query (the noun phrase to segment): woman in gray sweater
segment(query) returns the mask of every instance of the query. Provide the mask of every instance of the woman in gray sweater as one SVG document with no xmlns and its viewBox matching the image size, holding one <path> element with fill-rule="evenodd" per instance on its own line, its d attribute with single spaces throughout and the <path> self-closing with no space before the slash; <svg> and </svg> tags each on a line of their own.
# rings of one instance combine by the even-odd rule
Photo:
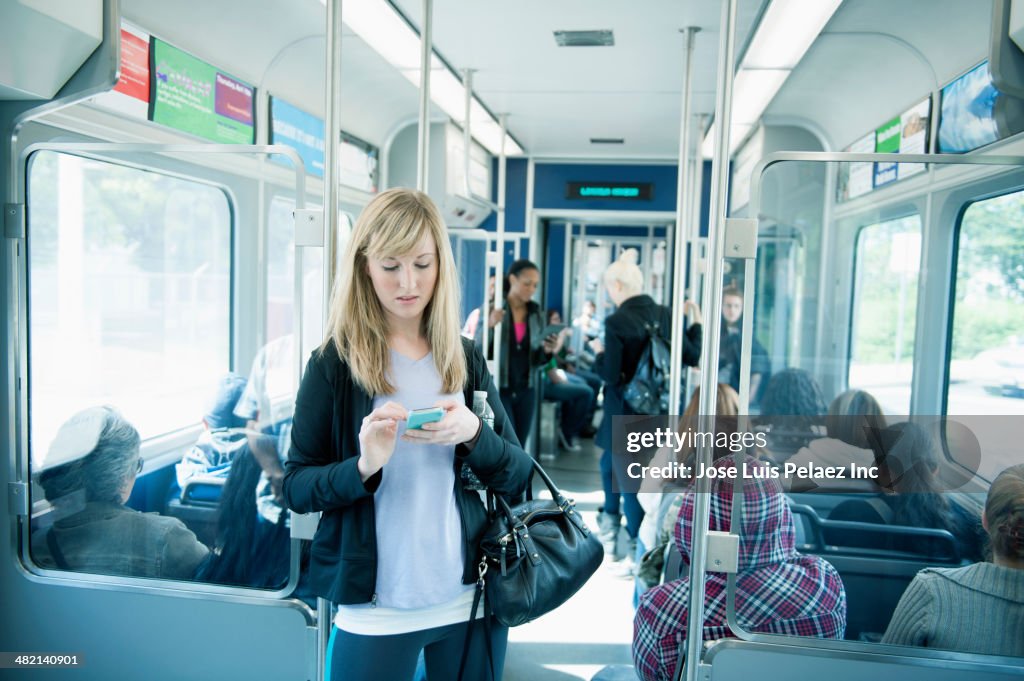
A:
<svg viewBox="0 0 1024 681">
<path fill-rule="evenodd" d="M 913 645 L 984 654 L 1024 656 L 1024 463 L 1007 469 L 996 478 L 989 491 L 982 520 L 992 543 L 993 562 L 975 564 L 960 568 L 929 568 L 919 572 L 902 597 L 883 639 L 883 643 Z"/>
</svg>

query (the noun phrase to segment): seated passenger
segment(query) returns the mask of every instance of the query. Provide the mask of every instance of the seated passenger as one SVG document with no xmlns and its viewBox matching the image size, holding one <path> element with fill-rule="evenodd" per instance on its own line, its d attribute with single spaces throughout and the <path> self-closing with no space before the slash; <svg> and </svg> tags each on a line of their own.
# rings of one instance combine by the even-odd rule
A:
<svg viewBox="0 0 1024 681">
<path fill-rule="evenodd" d="M 794 524 L 785 497 L 776 479 L 744 479 L 743 518 L 739 548 L 739 572 L 736 578 L 736 620 L 748 631 L 842 639 L 846 622 L 846 598 L 842 582 L 834 567 L 819 557 L 801 555 L 794 549 Z M 633 656 L 638 676 L 647 681 L 666 681 L 672 678 L 677 665 L 680 643 L 687 634 L 689 579 L 685 577 L 649 589 L 641 597 L 634 623 Z M 734 636 L 726 621 L 726 573 L 708 572 L 702 641 Z M 709 530 L 729 531 L 733 496 L 732 479 L 716 478 L 711 482 Z M 692 544 L 695 491 L 685 492 L 674 533 L 675 541 L 684 561 L 688 562 Z M 715 462 L 715 468 L 727 470 L 736 466 L 732 457 Z M 747 456 L 745 462 L 748 470 L 768 467 Z"/>
<path fill-rule="evenodd" d="M 262 470 L 256 493 L 259 514 L 267 522 L 276 525 L 283 511 L 281 488 L 284 473 L 283 465 L 290 441 L 292 400 L 280 398 L 287 395 L 294 396 L 296 388 L 295 380 L 296 374 L 294 348 L 295 334 L 287 334 L 271 341 L 261 348 L 254 359 L 245 388 L 234 409 L 234 415 L 245 420 L 249 449 Z"/>
<path fill-rule="evenodd" d="M 581 436 L 589 429 L 589 434 L 593 436 L 592 421 L 596 408 L 596 392 L 588 380 L 576 372 L 575 357 L 567 348 L 565 341 L 572 333 L 572 328 L 563 328 L 561 332 L 562 347 L 551 359 L 546 367 L 543 388 L 543 398 L 548 401 L 559 402 L 561 406 L 560 413 L 560 424 L 556 434 L 561 447 L 572 452 L 580 451 L 580 447 L 575 441 L 577 436 Z M 547 311 L 546 320 L 548 325 L 561 324 L 561 316 L 557 310 L 552 309 Z M 594 374 L 590 374 L 596 382 L 598 390 L 602 380 Z"/>
<path fill-rule="evenodd" d="M 887 428 L 873 445 L 879 474 L 878 483 L 884 493 L 880 496 L 852 499 L 838 504 L 829 515 L 829 519 L 948 530 L 954 539 L 961 559 L 974 562 L 984 559 L 984 531 L 977 515 L 939 491 L 936 478 L 939 468 L 940 457 L 935 441 L 923 427 L 911 422 L 902 422 Z M 941 557 L 949 543 L 929 537 L 909 536 L 903 537 L 890 537 L 879 547 L 935 557 Z M 828 530 L 826 534 L 826 543 L 854 547 L 878 547 L 879 536 L 861 532 Z"/>
<path fill-rule="evenodd" d="M 773 463 L 780 465 L 786 461 L 802 447 L 825 433 L 820 425 L 827 408 L 821 390 L 814 378 L 804 369 L 789 368 L 771 377 L 761 399 L 761 416 L 758 421 L 767 431 L 768 450 L 764 453 Z"/>
<path fill-rule="evenodd" d="M 280 588 L 287 582 L 290 561 L 289 532 L 285 520 L 288 514 L 279 514 L 277 523 L 266 522 L 257 511 L 257 489 L 261 479 L 262 468 L 244 443 L 236 453 L 227 482 L 220 498 L 216 545 L 209 561 L 201 569 L 198 578 L 205 581 L 261 588 Z"/>
<path fill-rule="evenodd" d="M 246 386 L 246 378 L 230 372 L 220 380 L 213 400 L 203 418 L 204 429 L 197 441 L 175 467 L 178 492 L 184 495 L 190 483 L 194 486 L 206 483 L 197 493 L 194 488 L 189 497 L 206 501 L 215 501 L 220 497 L 221 489 L 227 480 L 233 460 L 239 451 L 246 443 L 246 435 L 244 431 L 246 420 L 232 413 Z"/>
<path fill-rule="evenodd" d="M 875 458 L 869 439 L 869 432 L 885 430 L 886 421 L 880 406 L 873 396 L 863 390 L 848 390 L 835 398 L 830 405 L 825 421 L 827 437 L 815 439 L 799 450 L 788 462 L 800 466 L 811 464 L 819 466 L 847 467 L 851 464 L 868 467 L 874 465 Z M 829 485 L 834 488 L 867 490 L 875 488 L 871 480 L 837 480 Z M 806 484 L 799 490 L 794 488 L 789 491 L 799 491 L 820 486 L 812 481 L 799 481 Z"/>
<path fill-rule="evenodd" d="M 645 479 L 641 484 L 641 492 L 653 491 L 657 493 L 637 495 L 645 510 L 645 516 L 640 529 L 639 540 L 646 549 L 637 571 L 640 593 L 661 582 L 665 560 L 665 549 L 671 540 L 680 505 L 680 498 L 685 495 L 685 491 L 652 479 Z M 739 430 L 739 397 L 732 387 L 723 383 L 717 383 L 714 432 L 724 433 L 730 437 Z M 694 391 L 676 429 L 678 433 L 690 429 L 699 432 L 700 387 Z M 650 466 L 663 466 L 674 459 L 693 467 L 696 453 L 692 445 L 687 445 L 677 455 L 667 448 L 659 450 L 651 462 Z M 727 446 L 714 446 L 712 457 L 715 462 L 734 454 Z"/>
<path fill-rule="evenodd" d="M 52 506 L 53 526 L 32 533 L 32 556 L 41 567 L 106 574 L 173 579 L 191 579 L 197 567 L 208 555 L 208 548 L 178 519 L 134 510 L 125 506 L 143 462 L 140 456 L 140 435 L 113 407 L 96 407 L 79 412 L 61 426 L 53 442 L 38 466 L 38 480 Z"/>
<path fill-rule="evenodd" d="M 1016 465 L 1006 470 L 996 478 L 989 491 L 984 511 L 983 521 L 992 545 L 993 562 L 975 564 L 959 568 L 929 568 L 919 572 L 901 598 L 883 638 L 883 643 L 920 646 L 973 653 L 1015 656 L 1024 656 L 1024 465 Z"/>
</svg>

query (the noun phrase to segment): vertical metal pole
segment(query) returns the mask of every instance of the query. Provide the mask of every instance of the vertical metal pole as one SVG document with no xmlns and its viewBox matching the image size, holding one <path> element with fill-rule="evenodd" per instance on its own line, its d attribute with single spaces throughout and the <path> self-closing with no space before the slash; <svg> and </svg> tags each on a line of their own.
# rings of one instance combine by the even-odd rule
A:
<svg viewBox="0 0 1024 681">
<path fill-rule="evenodd" d="M 498 119 L 501 126 L 501 141 L 498 168 L 497 225 L 496 246 L 497 257 L 495 265 L 495 309 L 504 309 L 505 305 L 504 288 L 504 271 L 506 180 L 507 162 L 505 148 L 507 118 L 506 114 L 501 114 Z M 493 360 L 492 375 L 496 377 L 495 383 L 501 388 L 501 376 L 500 372 L 502 331 L 504 327 L 503 322 L 495 325 L 495 341 L 493 345 Z"/>
<path fill-rule="evenodd" d="M 326 4 L 327 14 L 327 42 L 325 72 L 326 80 L 324 174 L 323 178 L 324 194 L 324 226 L 325 230 L 324 269 L 325 281 L 324 320 L 328 309 L 331 289 L 336 276 L 337 256 L 337 236 L 339 227 L 338 182 L 338 156 L 341 133 L 340 114 L 341 109 L 340 74 L 342 31 L 342 0 L 331 0 Z"/>
<path fill-rule="evenodd" d="M 725 0 L 722 5 L 716 103 L 716 129 L 713 164 L 713 184 L 711 189 L 709 242 L 713 251 L 708 260 L 708 270 L 703 300 L 703 308 L 709 316 L 718 314 L 721 302 L 728 178 L 729 141 L 734 67 L 736 0 Z M 697 478 L 693 524 L 685 665 L 687 681 L 698 681 L 698 668 L 701 659 L 705 585 L 710 480 L 705 477 Z M 716 407 L 720 325 L 713 323 L 706 328 L 704 335 L 702 385 L 700 397 L 701 432 L 713 432 Z M 702 440 L 697 450 L 697 461 L 705 467 L 711 463 L 712 448 Z"/>
<path fill-rule="evenodd" d="M 678 160 L 677 197 L 676 221 L 673 240 L 672 283 L 671 303 L 672 307 L 672 337 L 670 361 L 670 377 L 682 377 L 682 351 L 684 340 L 684 311 L 685 285 L 684 281 L 689 198 L 688 187 L 690 183 L 689 143 L 692 85 L 692 59 L 695 35 L 701 29 L 691 26 L 686 28 L 687 37 L 684 64 L 684 79 L 682 91 L 682 106 Z M 669 413 L 681 412 L 680 396 L 681 385 L 679 378 L 674 378 L 670 383 Z"/>
<path fill-rule="evenodd" d="M 464 146 L 463 153 L 464 175 L 464 185 L 463 189 L 466 197 L 471 197 L 472 193 L 470 179 L 470 153 L 472 141 L 471 134 L 471 104 L 473 93 L 472 85 L 473 73 L 473 69 L 463 69 L 465 98 L 463 134 Z"/>
<path fill-rule="evenodd" d="M 423 0 L 423 25 L 421 39 L 420 98 L 419 115 L 417 171 L 417 189 L 422 192 L 428 192 L 429 152 L 429 142 L 430 130 L 429 125 L 430 103 L 430 71 L 432 52 L 432 0 Z"/>
<path fill-rule="evenodd" d="M 326 5 L 326 51 L 325 76 L 326 82 L 324 172 L 323 178 L 325 243 L 323 268 L 324 274 L 324 317 L 325 321 L 331 292 L 336 273 L 336 255 L 339 214 L 337 170 L 338 164 L 338 147 L 340 140 L 340 73 L 342 30 L 342 0 L 327 0 Z M 330 603 L 322 598 L 317 598 L 317 679 L 326 679 L 329 673 L 326 667 L 326 649 L 330 631 Z M 296 248 L 296 271 L 300 269 L 299 255 L 300 249 Z M 297 203 L 305 197 L 296 197 Z M 301 299 L 295 303 L 301 306 Z M 296 346 L 302 345 L 297 339 Z M 301 353 L 299 369 L 301 373 Z"/>
</svg>

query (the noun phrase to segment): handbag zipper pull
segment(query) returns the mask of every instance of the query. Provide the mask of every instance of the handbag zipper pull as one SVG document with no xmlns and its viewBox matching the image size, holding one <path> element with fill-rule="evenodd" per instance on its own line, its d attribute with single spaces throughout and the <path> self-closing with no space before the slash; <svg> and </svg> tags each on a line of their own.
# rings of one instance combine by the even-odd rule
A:
<svg viewBox="0 0 1024 681">
<path fill-rule="evenodd" d="M 507 548 L 505 544 L 502 544 L 501 548 L 500 559 L 501 573 L 502 577 L 507 576 L 507 563 L 506 565 Z"/>
</svg>

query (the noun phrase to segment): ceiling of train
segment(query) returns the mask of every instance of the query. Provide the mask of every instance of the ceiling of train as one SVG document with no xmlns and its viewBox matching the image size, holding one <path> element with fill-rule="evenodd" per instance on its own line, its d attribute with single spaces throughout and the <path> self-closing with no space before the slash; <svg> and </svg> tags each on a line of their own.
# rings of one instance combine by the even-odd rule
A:
<svg viewBox="0 0 1024 681">
<path fill-rule="evenodd" d="M 713 112 L 721 4 L 716 0 L 646 0 L 642 4 L 611 0 L 524 0 L 502 3 L 473 0 L 434 0 L 433 45 L 455 69 L 475 68 L 474 89 L 492 112 L 509 112 L 509 131 L 535 157 L 673 159 L 677 153 L 684 48 L 680 29 L 691 24 L 702 27 L 695 46 L 693 109 L 696 114 Z M 808 126 L 834 148 L 840 148 L 984 58 L 987 48 L 992 0 L 845 0 L 765 113 L 765 122 Z M 203 0 L 121 0 L 124 17 L 185 49 L 312 112 L 323 111 L 324 7 L 320 0 L 246 0 L 244 23 L 237 17 L 237 3 Z M 346 29 L 342 45 L 342 128 L 382 146 L 393 132 L 416 120 L 417 89 L 357 36 Z M 612 29 L 615 46 L 564 48 L 555 45 L 554 30 Z M 737 57 L 767 0 L 738 0 Z M 392 0 L 416 26 L 421 23 L 421 0 Z M 590 144 L 591 137 L 624 138 L 625 143 L 611 148 Z M 224 28 L 244 24 L 246 32 Z"/>
</svg>

